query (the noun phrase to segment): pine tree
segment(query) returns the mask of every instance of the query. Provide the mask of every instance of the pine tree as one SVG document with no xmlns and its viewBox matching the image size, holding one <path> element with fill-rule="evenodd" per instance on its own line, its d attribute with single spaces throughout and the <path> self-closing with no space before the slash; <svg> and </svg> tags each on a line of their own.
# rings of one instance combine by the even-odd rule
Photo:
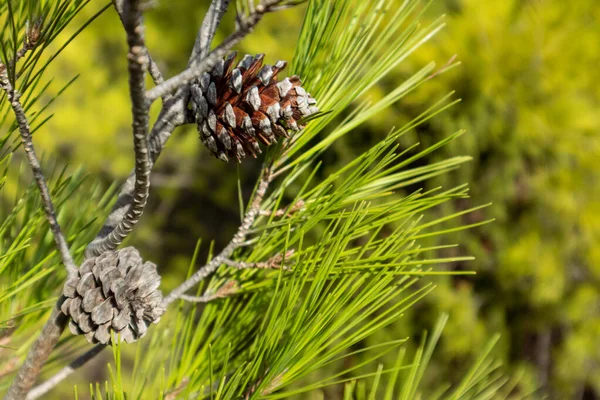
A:
<svg viewBox="0 0 600 400">
<path fill-rule="evenodd" d="M 322 180 L 315 179 L 322 157 L 331 144 L 454 64 L 437 69 L 431 62 L 376 103 L 365 100 L 367 92 L 444 25 L 440 20 L 423 28 L 418 18 L 425 5 L 419 0 L 313 0 L 307 2 L 302 30 L 291 66 L 292 77 L 271 81 L 285 66 L 279 63 L 255 72 L 260 57 L 240 66 L 240 86 L 232 66 L 232 48 L 255 28 L 265 14 L 301 5 L 302 0 L 237 0 L 235 7 L 237 29 L 211 50 L 212 38 L 229 5 L 227 0 L 213 0 L 200 27 L 186 70 L 165 80 L 145 45 L 143 12 L 148 5 L 135 0 L 120 0 L 100 9 L 82 28 L 111 7 L 117 11 L 126 36 L 135 168 L 123 185 L 105 189 L 84 180 L 82 172 L 71 174 L 37 158 L 32 133 L 42 134 L 50 101 L 42 103 L 47 90 L 45 70 L 71 39 L 52 45 L 88 2 L 60 0 L 42 2 L 2 0 L 1 64 L 3 189 L 16 199 L 4 198 L 0 240 L 1 308 L 0 388 L 8 399 L 39 399 L 110 345 L 115 358 L 107 385 L 90 382 L 92 398 L 288 398 L 344 383 L 344 398 L 410 399 L 435 395 L 450 399 L 484 399 L 509 395 L 511 386 L 490 357 L 494 337 L 462 381 L 450 387 L 426 388 L 419 386 L 447 318 L 443 315 L 427 340 L 426 334 L 413 357 L 406 356 L 406 337 L 365 346 L 365 339 L 400 319 L 405 311 L 434 289 L 427 276 L 448 273 L 434 266 L 471 258 L 429 258 L 431 252 L 449 245 L 425 246 L 427 237 L 441 237 L 449 231 L 440 225 L 472 210 L 426 219 L 432 209 L 468 195 L 467 186 L 413 192 L 401 198 L 391 193 L 458 167 L 470 158 L 456 157 L 417 167 L 414 162 L 462 135 L 462 130 L 425 149 L 399 149 L 398 138 L 455 104 L 449 93 L 404 126 L 392 129 L 387 137 Z M 241 225 L 229 243 L 201 265 L 197 259 L 200 241 L 186 277 L 162 296 L 157 290 L 160 277 L 151 263 L 144 263 L 136 250 L 118 247 L 131 234 L 144 211 L 150 191 L 151 169 L 177 126 L 197 124 L 202 140 L 213 154 L 242 161 L 248 152 L 260 156 L 252 132 L 266 145 L 255 189 L 241 213 Z M 121 360 L 134 348 L 134 371 L 124 371 Z M 162 103 L 157 119 L 150 124 L 149 106 L 160 99 Z M 21 188 L 19 184 L 30 169 L 34 182 Z M 85 333 L 87 340 L 62 332 L 70 323 L 72 333 Z M 77 383 L 75 394 L 87 392 L 87 382 Z M 237 93 L 241 99 L 225 98 L 224 89 Z M 392 365 L 382 363 L 390 353 L 397 353 Z M 245 116 L 246 112 L 252 124 L 240 131 Z M 146 89 L 146 73 L 155 85 Z M 253 122 L 251 110 L 262 113 Z M 164 277 L 168 266 L 157 266 Z M 459 224 L 450 231 L 470 228 Z"/>
</svg>

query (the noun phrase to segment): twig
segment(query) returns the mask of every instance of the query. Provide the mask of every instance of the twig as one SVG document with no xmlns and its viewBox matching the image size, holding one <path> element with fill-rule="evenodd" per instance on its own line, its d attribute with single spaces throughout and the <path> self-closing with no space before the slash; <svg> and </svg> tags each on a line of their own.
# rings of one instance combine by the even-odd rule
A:
<svg viewBox="0 0 600 400">
<path fill-rule="evenodd" d="M 183 294 L 178 298 L 189 302 L 202 303 L 206 303 L 221 298 L 227 297 L 237 293 L 239 289 L 236 282 L 232 280 L 228 280 L 226 283 L 215 291 L 210 289 L 200 296 L 194 296 Z M 222 263 L 237 269 L 286 269 L 288 268 L 282 265 L 283 261 L 291 256 L 294 252 L 293 249 L 286 252 L 285 255 L 279 254 L 271 258 L 265 262 L 255 262 L 251 263 L 234 261 L 229 259 L 222 260 Z"/>
<path fill-rule="evenodd" d="M 149 164 L 151 168 L 157 160 L 175 128 L 181 125 L 185 122 L 185 101 L 182 89 L 175 94 L 172 98 L 165 102 L 156 122 L 148 138 L 148 143 L 150 155 Z M 96 244 L 100 242 L 116 228 L 120 224 L 131 205 L 134 197 L 136 176 L 134 169 L 123 185 L 116 202 L 111 212 L 107 218 L 95 239 L 88 246 L 86 250 L 86 257 L 91 257 L 99 254 L 95 252 Z"/>
<path fill-rule="evenodd" d="M 189 83 L 200 76 L 214 66 L 219 59 L 223 58 L 228 51 L 248 34 L 250 33 L 266 13 L 279 9 L 277 6 L 285 2 L 284 0 L 273 0 L 269 1 L 263 1 L 247 16 L 238 18 L 239 25 L 235 32 L 230 35 L 218 46 L 204 58 L 200 62 L 195 63 L 179 74 L 167 80 L 162 84 L 151 89 L 146 94 L 149 101 L 153 101 L 160 97 L 173 92 L 179 88 Z"/>
<path fill-rule="evenodd" d="M 228 259 L 230 258 L 234 251 L 242 245 L 246 239 L 248 233 L 260 211 L 262 201 L 269 185 L 270 179 L 271 165 L 263 169 L 264 170 L 253 200 L 243 219 L 242 223 L 232 239 L 219 254 L 208 263 L 195 272 L 191 277 L 171 292 L 163 300 L 163 306 L 165 307 L 178 298 L 213 272 Z"/>
<path fill-rule="evenodd" d="M 434 72 L 426 78 L 428 80 L 433 78 L 440 74 L 444 73 L 447 70 L 453 66 L 455 66 L 454 62 L 457 58 L 457 54 L 454 54 L 447 62 L 443 67 L 438 70 Z"/>
<path fill-rule="evenodd" d="M 73 276 L 77 273 L 77 269 L 60 226 L 58 222 L 48 186 L 39 161 L 37 157 L 33 143 L 29 124 L 23 108 L 19 100 L 20 95 L 13 87 L 4 73 L 0 77 L 0 86 L 6 93 L 16 118 L 19 129 L 22 144 L 25 152 L 35 180 L 41 195 L 44 210 L 51 229 L 56 246 L 60 254 L 63 264 L 67 270 L 69 277 Z"/>
<path fill-rule="evenodd" d="M 147 69 L 155 85 L 159 85 L 163 83 L 164 79 L 162 74 L 156 63 L 150 55 L 146 48 L 146 55 L 148 63 Z M 125 28 L 124 13 L 124 4 L 123 0 L 115 0 L 114 3 L 115 10 L 116 10 L 120 20 Z"/>
<path fill-rule="evenodd" d="M 228 259 L 223 260 L 223 264 L 238 269 L 289 269 L 282 264 L 285 258 L 286 260 L 293 255 L 294 251 L 293 249 L 286 251 L 285 255 L 279 254 L 275 255 L 265 262 L 243 262 L 235 261 Z"/>
<path fill-rule="evenodd" d="M 24 362 L 13 381 L 11 386 L 5 396 L 3 400 L 20 400 L 24 399 L 34 383 L 40 372 L 41 368 L 44 364 L 58 341 L 61 334 L 68 322 L 67 316 L 60 311 L 60 306 L 65 298 L 61 297 L 53 309 L 50 318 L 43 328 L 40 334 L 30 349 Z"/>
<path fill-rule="evenodd" d="M 245 269 L 277 269 L 281 266 L 274 263 L 268 262 L 247 262 L 235 261 L 228 259 L 223 260 L 223 264 L 240 270 Z"/>
<path fill-rule="evenodd" d="M 147 69 L 152 79 L 155 86 L 161 85 L 164 81 L 164 78 L 158 66 L 147 51 L 146 54 L 148 62 Z M 162 97 L 163 102 L 168 101 L 172 96 L 169 94 Z"/>
<path fill-rule="evenodd" d="M 182 380 L 180 385 L 170 392 L 166 393 L 165 397 L 163 398 L 166 400 L 175 400 L 180 393 L 186 388 L 189 383 L 189 378 L 185 377 Z"/>
<path fill-rule="evenodd" d="M 193 50 L 190 58 L 190 62 L 192 65 L 201 60 L 208 55 L 212 41 L 214 37 L 216 30 L 226 11 L 231 0 L 212 0 L 208 10 L 205 16 L 195 42 Z"/>
<path fill-rule="evenodd" d="M 43 19 L 38 19 L 30 26 L 28 21 L 25 35 L 23 45 L 16 53 L 15 58 L 8 61 L 7 65 L 11 67 L 14 74 L 17 78 L 20 74 L 16 70 L 16 65 L 18 61 L 26 55 L 28 51 L 35 49 L 39 42 L 41 36 L 43 24 Z"/>
<path fill-rule="evenodd" d="M 181 88 L 173 96 L 165 99 L 158 117 L 148 137 L 149 163 L 149 169 L 155 163 L 175 128 L 186 123 L 186 116 L 188 92 L 186 88 Z M 58 308 L 62 302 L 62 300 L 57 304 L 58 315 L 53 314 L 50 320 L 44 328 L 44 333 L 33 346 L 22 370 L 31 363 L 30 358 L 39 360 L 39 364 L 28 386 L 19 385 L 18 389 L 12 390 L 16 394 L 6 398 L 7 400 L 22 399 L 33 384 L 41 368 L 65 327 L 68 320 Z M 127 210 L 131 207 L 134 196 L 136 170 L 134 169 L 124 184 L 114 207 L 95 240 L 86 248 L 86 258 L 95 255 L 94 244 L 101 240 L 113 231 L 123 219 Z M 40 396 L 55 386 L 80 367 L 99 353 L 101 349 L 94 347 L 61 371 L 51 379 L 52 383 L 45 382 L 34 389 L 36 396 L 39 390 Z M 123 14 L 125 0 L 114 0 L 114 5 L 119 15 Z M 37 358 L 39 348 L 43 348 L 46 344 L 48 354 L 43 357 Z M 157 76 L 153 71 L 153 62 L 149 60 L 149 71 L 156 83 Z M 23 372 L 27 375 L 32 369 L 28 366 L 28 371 Z M 37 343 L 43 338 L 49 339 L 41 343 Z M 50 330 L 49 327 L 56 327 L 55 331 Z M 57 335 L 54 340 L 51 334 Z M 57 317 L 63 317 L 59 322 Z"/>
<path fill-rule="evenodd" d="M 41 195 L 44 210 L 52 232 L 55 243 L 61 256 L 62 261 L 70 278 L 78 272 L 64 236 L 57 220 L 49 189 L 36 154 L 31 135 L 30 127 L 23 108 L 19 100 L 20 94 L 13 88 L 6 75 L 6 69 L 4 65 L 0 65 L 0 86 L 6 93 L 16 118 L 23 146 L 35 180 Z M 53 309 L 49 319 L 44 326 L 41 333 L 31 347 L 25 359 L 5 396 L 5 400 L 12 400 L 23 399 L 39 375 L 41 369 L 57 342 L 68 321 L 67 317 L 60 311 L 60 305 L 65 298 L 61 296 Z M 41 23 L 36 23 L 32 29 L 28 31 L 24 51 L 18 53 L 14 63 L 28 51 L 36 45 L 40 35 Z"/>
<path fill-rule="evenodd" d="M 148 140 L 150 155 L 150 169 L 153 166 L 176 127 L 186 123 L 195 122 L 195 118 L 190 119 L 187 107 L 189 94 L 188 87 L 180 87 L 172 97 L 162 96 L 164 101 L 158 117 L 149 135 Z M 95 250 L 96 244 L 102 241 L 106 236 L 110 234 L 123 219 L 133 200 L 135 183 L 135 169 L 129 176 L 120 191 L 117 201 L 95 239 L 88 246 L 85 253 L 87 257 L 98 255 Z M 214 24 L 203 23 L 197 35 L 209 35 L 204 33 L 204 29 L 217 29 Z M 124 0 L 115 0 L 114 4 L 118 13 L 122 14 Z M 194 47 L 189 60 L 188 67 L 192 64 L 200 50 Z M 214 18 L 207 14 L 204 20 Z M 201 41 L 197 38 L 195 42 L 199 45 Z M 215 36 L 213 31 L 209 36 Z"/>
<path fill-rule="evenodd" d="M 150 75 L 155 85 L 157 86 L 163 83 L 164 79 L 162 74 L 156 63 L 148 53 L 145 55 L 147 56 L 148 64 L 147 68 Z"/>
<path fill-rule="evenodd" d="M 279 209 L 275 211 L 261 210 L 260 213 L 261 216 L 270 216 L 279 217 L 288 216 L 297 212 L 303 209 L 305 205 L 304 201 L 301 199 L 294 204 L 284 208 Z"/>
<path fill-rule="evenodd" d="M 179 298 L 186 301 L 190 302 L 199 303 L 207 303 L 214 300 L 231 296 L 239 291 L 239 288 L 235 280 L 228 280 L 219 288 L 215 291 L 210 289 L 206 291 L 203 295 L 199 296 L 193 296 L 182 294 Z"/>
<path fill-rule="evenodd" d="M 33 400 L 42 396 L 57 385 L 63 380 L 70 375 L 77 369 L 96 356 L 107 346 L 103 344 L 98 344 L 76 359 L 67 366 L 62 369 L 53 376 L 41 384 L 32 389 L 27 396 L 25 400 Z"/>
<path fill-rule="evenodd" d="M 148 118 L 149 104 L 144 96 L 145 88 L 144 76 L 148 60 L 147 52 L 144 41 L 143 23 L 139 0 L 133 0 L 124 4 L 123 9 L 122 19 L 127 35 L 127 42 L 129 47 L 128 62 L 130 97 L 132 102 L 133 130 L 133 137 L 135 156 L 135 180 L 132 201 L 124 216 L 112 231 L 103 238 L 92 243 L 86 252 L 92 255 L 98 255 L 106 251 L 113 250 L 126 238 L 138 221 L 144 210 L 149 193 L 151 165 L 148 147 Z"/>
</svg>

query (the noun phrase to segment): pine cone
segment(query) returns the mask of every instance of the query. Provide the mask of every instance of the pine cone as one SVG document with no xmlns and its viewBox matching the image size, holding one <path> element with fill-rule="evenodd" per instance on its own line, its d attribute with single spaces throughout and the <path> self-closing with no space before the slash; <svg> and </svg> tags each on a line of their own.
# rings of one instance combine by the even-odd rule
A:
<svg viewBox="0 0 600 400">
<path fill-rule="evenodd" d="M 165 310 L 161 308 L 162 294 L 158 289 L 161 279 L 157 272 L 155 264 L 148 262 L 143 263 L 138 251 L 132 247 L 127 247 L 116 252 L 108 251 L 97 257 L 86 260 L 78 270 L 78 276 L 67 281 L 62 292 L 67 299 L 61 305 L 62 312 L 71 318 L 69 328 L 72 334 L 83 334 L 90 343 L 98 343 L 108 344 L 111 340 L 111 330 L 121 334 L 121 340 L 130 343 L 144 336 L 150 323 L 157 323 Z"/>
<path fill-rule="evenodd" d="M 302 130 L 301 119 L 317 112 L 316 101 L 302 88 L 300 78 L 295 76 L 278 81 L 276 75 L 288 65 L 285 61 L 278 61 L 274 66 L 266 65 L 261 68 L 264 54 L 254 56 L 246 55 L 234 69 L 233 64 L 236 55 L 235 51 L 225 59 L 219 60 L 210 73 L 205 73 L 190 86 L 192 107 L 194 112 L 200 137 L 205 146 L 218 158 L 226 162 L 231 158 L 235 158 L 239 162 L 249 154 L 254 157 L 261 152 L 258 142 L 269 145 L 275 142 L 277 137 L 288 137 L 288 130 L 297 131 Z"/>
</svg>

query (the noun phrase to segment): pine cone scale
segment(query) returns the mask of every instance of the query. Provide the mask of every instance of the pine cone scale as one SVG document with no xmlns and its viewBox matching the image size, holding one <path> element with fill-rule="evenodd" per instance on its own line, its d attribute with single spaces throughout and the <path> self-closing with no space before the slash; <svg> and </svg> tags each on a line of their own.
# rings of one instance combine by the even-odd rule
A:
<svg viewBox="0 0 600 400">
<path fill-rule="evenodd" d="M 79 329 L 79 328 L 77 324 L 72 320 L 69 323 L 69 331 L 74 335 L 80 335 L 84 333 Z"/>
<path fill-rule="evenodd" d="M 113 315 L 113 309 L 108 298 L 98 305 L 94 307 L 91 313 L 91 319 L 98 325 L 104 324 L 112 319 Z"/>
<path fill-rule="evenodd" d="M 94 281 L 94 277 L 92 273 L 88 273 L 83 276 L 77 285 L 77 287 L 76 291 L 79 296 L 83 296 L 89 290 L 94 288 L 95 286 Z"/>
<path fill-rule="evenodd" d="M 66 297 L 70 298 L 75 297 L 77 290 L 77 285 L 79 281 L 79 278 L 73 278 L 68 280 L 67 280 L 64 286 L 63 292 Z"/>
<path fill-rule="evenodd" d="M 96 306 L 106 299 L 102 294 L 102 288 L 98 288 L 94 288 L 85 293 L 83 297 L 82 304 L 82 309 L 87 313 L 91 313 Z"/>
<path fill-rule="evenodd" d="M 81 298 L 77 297 L 73 299 L 72 300 L 69 305 L 69 313 L 72 317 L 77 318 L 78 318 L 79 314 L 80 314 Z"/>
<path fill-rule="evenodd" d="M 106 343 L 110 341 L 111 339 L 109 328 L 110 324 L 106 323 L 108 324 L 99 325 L 94 334 L 92 340 L 96 339 L 97 340 L 102 343 Z"/>
<path fill-rule="evenodd" d="M 94 326 L 91 317 L 87 314 L 82 313 L 78 319 L 77 324 L 80 329 L 85 333 L 87 333 L 93 330 Z"/>
<path fill-rule="evenodd" d="M 118 331 L 119 331 L 125 328 L 128 324 L 129 323 L 131 314 L 128 308 L 122 310 L 113 318 L 112 323 L 112 327 Z"/>
</svg>

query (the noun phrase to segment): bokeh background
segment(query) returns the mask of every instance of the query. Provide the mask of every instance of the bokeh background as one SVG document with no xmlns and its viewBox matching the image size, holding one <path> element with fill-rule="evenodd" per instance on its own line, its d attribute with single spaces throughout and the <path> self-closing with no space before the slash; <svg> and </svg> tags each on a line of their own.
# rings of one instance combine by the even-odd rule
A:
<svg viewBox="0 0 600 400">
<path fill-rule="evenodd" d="M 495 351 L 508 373 L 520 377 L 519 390 L 559 399 L 600 399 L 600 101 L 600 6 L 597 0 L 436 0 L 424 17 L 424 22 L 445 13 L 448 26 L 370 93 L 375 98 L 383 96 L 400 81 L 431 60 L 443 65 L 455 54 L 463 64 L 429 82 L 361 128 L 342 138 L 325 154 L 325 170 L 348 161 L 453 89 L 462 102 L 403 138 L 402 146 L 431 144 L 463 127 L 468 133 L 422 162 L 427 163 L 449 156 L 468 155 L 474 160 L 456 171 L 426 183 L 431 187 L 470 183 L 471 199 L 454 202 L 443 213 L 492 202 L 489 207 L 464 217 L 464 224 L 495 217 L 495 222 L 456 234 L 452 239 L 462 245 L 450 254 L 477 256 L 475 261 L 450 267 L 476 271 L 478 275 L 436 279 L 437 289 L 396 325 L 380 334 L 388 338 L 414 336 L 431 325 L 443 310 L 451 315 L 428 378 L 452 380 L 453 374 L 464 373 L 463 365 L 480 351 L 493 332 L 503 334 Z M 54 117 L 35 139 L 41 152 L 76 166 L 84 165 L 91 178 L 106 182 L 123 181 L 133 166 L 125 62 L 124 35 L 113 10 L 109 10 L 84 31 L 51 67 L 55 90 L 80 73 L 79 79 L 54 103 Z M 177 130 L 156 167 L 150 205 L 131 241 L 160 265 L 167 286 L 174 283 L 168 272 L 186 269 L 198 238 L 214 239 L 217 248 L 227 242 L 239 223 L 237 176 L 241 176 L 244 190 L 251 191 L 259 164 L 250 160 L 241 167 L 217 161 L 201 145 L 193 126 Z M 147 39 L 151 54 L 168 77 L 183 69 L 208 1 L 156 1 L 147 15 Z M 240 52 L 265 53 L 268 61 L 291 60 L 305 9 L 298 8 L 266 17 L 257 30 L 237 47 Z M 233 19 L 228 15 L 216 40 L 233 30 Z M 95 7 L 87 7 L 88 18 Z"/>
</svg>

